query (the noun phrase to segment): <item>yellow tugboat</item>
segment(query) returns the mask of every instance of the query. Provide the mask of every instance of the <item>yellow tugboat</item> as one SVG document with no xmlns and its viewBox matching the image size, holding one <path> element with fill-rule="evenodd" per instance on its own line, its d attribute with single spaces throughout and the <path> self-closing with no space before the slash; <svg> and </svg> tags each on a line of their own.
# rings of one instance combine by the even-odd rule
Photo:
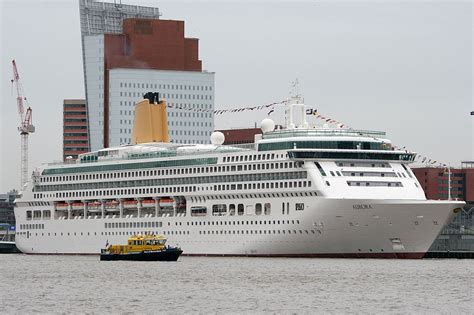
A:
<svg viewBox="0 0 474 315">
<path fill-rule="evenodd" d="M 137 261 L 177 261 L 182 252 L 182 250 L 178 247 L 174 247 L 166 246 L 166 238 L 160 235 L 133 235 L 128 240 L 128 245 L 111 245 L 101 251 L 100 261 L 130 260 Z"/>
</svg>

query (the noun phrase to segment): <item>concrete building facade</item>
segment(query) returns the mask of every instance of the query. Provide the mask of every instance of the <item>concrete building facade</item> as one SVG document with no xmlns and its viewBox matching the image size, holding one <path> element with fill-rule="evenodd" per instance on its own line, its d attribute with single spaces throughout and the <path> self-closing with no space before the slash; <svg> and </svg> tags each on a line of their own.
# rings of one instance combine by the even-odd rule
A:
<svg viewBox="0 0 474 315">
<path fill-rule="evenodd" d="M 130 143 L 133 126 L 133 115 L 134 105 L 147 91 L 160 91 L 160 98 L 165 99 L 170 106 L 167 110 L 170 141 L 180 143 L 208 143 L 214 127 L 213 120 L 214 74 L 205 72 L 194 72 L 140 69 L 118 69 L 109 70 L 109 95 L 110 139 L 109 146 L 113 146 Z M 190 109 L 188 110 L 178 109 L 173 106 Z"/>
</svg>

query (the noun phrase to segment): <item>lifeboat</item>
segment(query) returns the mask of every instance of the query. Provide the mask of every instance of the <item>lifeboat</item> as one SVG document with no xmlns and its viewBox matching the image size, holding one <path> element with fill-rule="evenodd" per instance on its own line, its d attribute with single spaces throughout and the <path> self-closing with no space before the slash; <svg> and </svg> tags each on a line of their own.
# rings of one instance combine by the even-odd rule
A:
<svg viewBox="0 0 474 315">
<path fill-rule="evenodd" d="M 88 206 L 88 210 L 101 210 L 101 204 L 102 206 L 101 202 L 96 201 L 96 202 L 89 203 Z"/>
<path fill-rule="evenodd" d="M 163 208 L 168 207 L 174 207 L 175 205 L 176 204 L 174 200 L 170 198 L 161 198 L 159 201 L 159 206 Z"/>
<path fill-rule="evenodd" d="M 56 205 L 56 210 L 67 210 L 68 208 L 68 204 L 66 203 L 59 203 L 57 204 Z"/>
<path fill-rule="evenodd" d="M 72 210 L 83 210 L 84 208 L 84 203 L 80 202 L 78 203 L 72 203 Z"/>
<path fill-rule="evenodd" d="M 119 204 L 119 202 L 117 201 L 110 201 L 105 203 L 105 208 L 110 209 L 115 209 Z"/>
<path fill-rule="evenodd" d="M 103 261 L 130 260 L 137 261 L 176 261 L 183 252 L 179 247 L 174 247 L 166 246 L 166 238 L 160 235 L 134 235 L 129 238 L 126 245 L 110 245 L 106 244 L 106 248 L 101 250 L 100 260 Z"/>
<path fill-rule="evenodd" d="M 123 207 L 126 208 L 136 208 L 137 206 L 137 201 L 135 200 L 127 200 L 123 202 Z"/>
<path fill-rule="evenodd" d="M 148 208 L 155 207 L 155 200 L 146 199 L 148 200 L 142 200 L 142 205 L 144 208 Z"/>
</svg>

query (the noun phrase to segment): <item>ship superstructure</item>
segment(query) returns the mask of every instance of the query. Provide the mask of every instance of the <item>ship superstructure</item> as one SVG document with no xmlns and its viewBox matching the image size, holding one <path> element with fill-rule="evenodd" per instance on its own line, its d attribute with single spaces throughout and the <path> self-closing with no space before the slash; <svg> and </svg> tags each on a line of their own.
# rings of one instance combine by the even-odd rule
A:
<svg viewBox="0 0 474 315">
<path fill-rule="evenodd" d="M 458 201 L 428 201 L 409 166 L 415 157 L 414 153 L 396 150 L 382 132 L 324 127 L 309 127 L 305 117 L 305 108 L 300 99 L 294 99 L 288 104 L 289 122 L 286 129 L 275 129 L 274 122 L 266 118 L 262 123 L 263 135 L 257 135 L 254 144 L 225 147 L 223 135 L 217 132 L 211 136 L 211 144 L 182 145 L 160 142 L 150 142 L 104 149 L 81 155 L 75 163 L 45 165 L 35 170 L 32 177 L 16 201 L 17 247 L 25 253 L 98 254 L 105 243 L 122 243 L 134 234 L 164 234 L 172 243 L 181 246 L 184 255 L 210 255 L 340 257 L 381 257 L 422 258 L 443 227 L 465 203 Z"/>
</svg>

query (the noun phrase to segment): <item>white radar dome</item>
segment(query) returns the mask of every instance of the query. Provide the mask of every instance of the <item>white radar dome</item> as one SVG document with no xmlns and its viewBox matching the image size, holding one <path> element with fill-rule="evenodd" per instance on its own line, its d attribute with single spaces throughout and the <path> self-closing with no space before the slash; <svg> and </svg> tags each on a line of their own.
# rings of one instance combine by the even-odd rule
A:
<svg viewBox="0 0 474 315">
<path fill-rule="evenodd" d="M 223 133 L 218 131 L 216 131 L 212 133 L 210 139 L 212 144 L 215 145 L 222 145 L 224 143 L 225 139 L 225 137 Z"/>
<path fill-rule="evenodd" d="M 275 128 L 275 124 L 273 120 L 268 118 L 267 118 L 263 120 L 262 119 L 261 125 L 261 129 L 263 133 L 267 133 L 273 131 Z"/>
</svg>

